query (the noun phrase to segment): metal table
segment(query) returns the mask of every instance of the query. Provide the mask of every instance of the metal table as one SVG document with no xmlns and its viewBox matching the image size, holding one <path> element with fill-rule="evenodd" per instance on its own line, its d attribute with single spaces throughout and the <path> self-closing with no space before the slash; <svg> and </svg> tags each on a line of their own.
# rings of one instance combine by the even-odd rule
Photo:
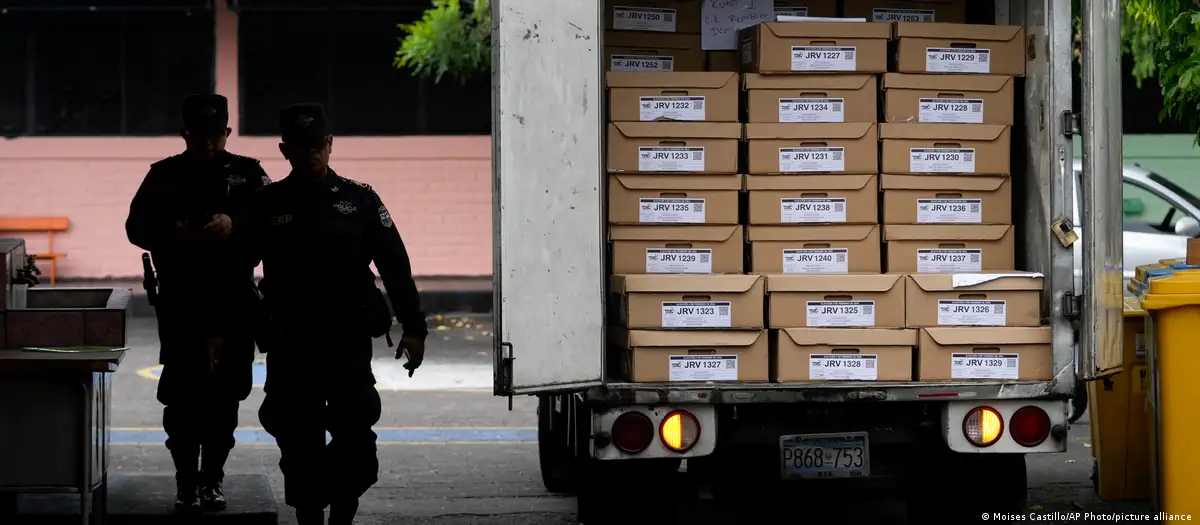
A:
<svg viewBox="0 0 1200 525">
<path fill-rule="evenodd" d="M 104 523 L 106 512 L 111 379 L 124 356 L 124 350 L 69 353 L 53 353 L 0 349 L 0 514 L 6 500 L 15 512 L 16 493 L 80 493 L 80 518 L 82 524 Z"/>
</svg>

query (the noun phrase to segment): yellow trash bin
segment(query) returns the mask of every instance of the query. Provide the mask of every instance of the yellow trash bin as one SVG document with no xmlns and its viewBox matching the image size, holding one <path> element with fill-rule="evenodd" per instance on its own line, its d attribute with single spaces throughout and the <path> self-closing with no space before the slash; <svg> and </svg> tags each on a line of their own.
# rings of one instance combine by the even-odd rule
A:
<svg viewBox="0 0 1200 525">
<path fill-rule="evenodd" d="M 1105 380 L 1089 382 L 1087 386 L 1089 399 L 1094 481 L 1099 497 L 1103 500 L 1147 500 L 1151 497 L 1146 402 L 1148 376 L 1143 339 L 1144 312 L 1137 299 L 1126 297 L 1124 307 L 1123 352 L 1121 372 Z"/>
<path fill-rule="evenodd" d="M 1147 279 L 1141 303 L 1147 314 L 1145 318 L 1145 337 L 1149 370 L 1148 399 L 1152 501 L 1160 513 L 1200 516 L 1200 454 L 1195 453 L 1200 441 L 1200 409 L 1200 347 L 1200 267 L 1176 265 L 1173 275 Z"/>
</svg>

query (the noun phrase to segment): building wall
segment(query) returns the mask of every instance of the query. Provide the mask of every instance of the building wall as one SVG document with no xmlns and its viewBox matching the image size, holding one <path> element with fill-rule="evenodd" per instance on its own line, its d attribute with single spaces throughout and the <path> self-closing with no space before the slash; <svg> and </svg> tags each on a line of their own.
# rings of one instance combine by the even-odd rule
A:
<svg viewBox="0 0 1200 525">
<path fill-rule="evenodd" d="M 177 137 L 135 138 L 74 138 L 26 137 L 0 141 L 0 216 L 67 216 L 71 222 L 70 232 L 56 236 L 55 250 L 69 255 L 58 264 L 59 277 L 87 279 L 140 276 L 140 250 L 127 242 L 123 228 L 129 202 L 152 162 L 183 150 L 183 140 Z M 491 137 L 413 137 L 335 137 L 332 166 L 343 176 L 370 184 L 379 192 L 404 237 L 412 259 L 414 273 L 420 276 L 483 276 L 491 274 Z M 217 91 L 230 99 L 230 108 L 238 108 L 237 14 L 217 8 Z M 278 139 L 268 137 L 243 137 L 238 134 L 237 111 L 231 111 L 230 124 L 235 131 L 228 143 L 229 151 L 262 159 L 265 170 L 277 181 L 289 171 L 277 148 Z M 27 242 L 32 252 L 46 249 L 41 235 L 28 235 Z M 173 106 L 162 111 L 179 111 Z"/>
</svg>

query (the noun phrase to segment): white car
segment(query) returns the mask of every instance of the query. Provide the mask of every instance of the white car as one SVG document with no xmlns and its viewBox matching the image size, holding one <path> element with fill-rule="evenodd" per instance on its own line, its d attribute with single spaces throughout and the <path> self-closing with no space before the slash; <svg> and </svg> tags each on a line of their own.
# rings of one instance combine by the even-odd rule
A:
<svg viewBox="0 0 1200 525">
<path fill-rule="evenodd" d="M 1123 238 L 1123 259 L 1124 281 L 1128 282 L 1133 277 L 1136 266 L 1155 263 L 1163 259 L 1185 257 L 1188 238 L 1200 236 L 1200 199 L 1174 183 L 1158 174 L 1135 165 L 1125 164 L 1123 168 L 1124 233 Z M 1084 234 L 1080 224 L 1078 203 L 1081 189 L 1081 160 L 1075 159 L 1074 166 L 1076 187 L 1074 222 L 1081 238 Z M 1077 242 L 1074 246 L 1076 290 L 1081 290 L 1082 242 Z"/>
</svg>

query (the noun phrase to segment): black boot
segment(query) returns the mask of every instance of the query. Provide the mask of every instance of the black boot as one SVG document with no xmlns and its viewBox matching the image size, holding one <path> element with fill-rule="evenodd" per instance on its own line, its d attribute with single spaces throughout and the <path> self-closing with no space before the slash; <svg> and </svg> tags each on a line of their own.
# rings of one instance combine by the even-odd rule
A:
<svg viewBox="0 0 1200 525">
<path fill-rule="evenodd" d="M 222 481 L 207 481 L 201 485 L 199 489 L 200 502 L 202 509 L 210 511 L 221 511 L 227 509 L 227 502 L 223 493 Z"/>
<path fill-rule="evenodd" d="M 297 508 L 296 513 L 297 525 L 324 525 L 324 510 L 321 508 Z"/>
<path fill-rule="evenodd" d="M 359 503 L 357 499 L 341 501 L 331 503 L 330 508 L 329 525 L 352 525 L 353 521 L 358 509 Z"/>
<path fill-rule="evenodd" d="M 199 512 L 200 508 L 200 502 L 198 490 L 195 484 L 179 485 L 174 504 L 176 511 L 187 513 Z"/>
<path fill-rule="evenodd" d="M 174 505 L 177 511 L 186 512 L 199 511 L 200 507 L 198 484 L 199 446 L 180 446 L 170 442 L 168 446 L 176 469 L 177 493 Z"/>
<path fill-rule="evenodd" d="M 201 454 L 201 462 L 200 483 L 199 487 L 201 504 L 204 509 L 213 511 L 226 510 L 227 502 L 223 492 L 223 478 L 224 474 L 223 467 L 229 455 L 229 449 L 204 445 Z"/>
</svg>

